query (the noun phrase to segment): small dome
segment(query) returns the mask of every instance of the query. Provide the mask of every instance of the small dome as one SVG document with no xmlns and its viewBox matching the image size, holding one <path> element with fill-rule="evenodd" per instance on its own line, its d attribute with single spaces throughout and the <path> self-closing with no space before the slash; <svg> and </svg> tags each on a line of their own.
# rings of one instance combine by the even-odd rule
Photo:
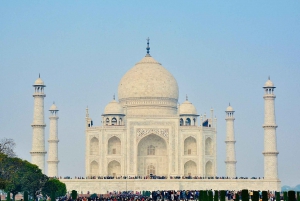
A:
<svg viewBox="0 0 300 201">
<path fill-rule="evenodd" d="M 274 86 L 273 82 L 269 79 L 265 84 L 264 87 L 274 87 Z"/>
<path fill-rule="evenodd" d="M 116 100 L 112 100 L 105 108 L 104 110 L 104 114 L 124 114 L 124 112 L 123 108 Z"/>
<path fill-rule="evenodd" d="M 234 112 L 234 111 L 233 107 L 229 105 L 226 110 L 226 112 Z"/>
<path fill-rule="evenodd" d="M 197 115 L 197 111 L 195 107 L 192 103 L 187 100 L 181 104 L 180 107 L 179 114 L 193 115 Z"/>
<path fill-rule="evenodd" d="M 44 86 L 44 83 L 42 79 L 40 78 L 38 78 L 34 83 L 34 85 L 40 85 Z"/>
<path fill-rule="evenodd" d="M 58 111 L 58 110 L 57 106 L 53 103 L 49 110 L 50 111 Z"/>
</svg>

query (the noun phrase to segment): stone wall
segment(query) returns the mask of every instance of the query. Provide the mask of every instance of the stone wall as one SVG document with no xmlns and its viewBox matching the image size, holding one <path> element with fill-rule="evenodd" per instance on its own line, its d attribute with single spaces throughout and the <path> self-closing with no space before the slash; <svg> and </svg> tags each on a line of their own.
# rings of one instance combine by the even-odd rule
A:
<svg viewBox="0 0 300 201">
<path fill-rule="evenodd" d="M 66 184 L 67 191 L 77 190 L 79 194 L 80 193 L 85 193 L 90 192 L 90 194 L 94 193 L 103 194 L 108 192 L 117 191 L 130 191 L 128 190 L 136 191 L 140 191 L 147 190 L 151 191 L 156 190 L 205 190 L 209 189 L 218 190 L 240 190 L 244 189 L 253 190 L 265 190 L 280 191 L 281 187 L 281 182 L 278 180 L 254 179 L 177 179 L 166 179 L 162 180 L 156 179 L 155 180 L 151 179 L 147 180 L 143 179 L 139 180 L 137 179 L 133 180 L 129 179 L 125 180 L 121 179 L 111 179 L 107 180 L 103 179 L 99 180 L 100 179 L 61 179 L 60 181 Z"/>
</svg>

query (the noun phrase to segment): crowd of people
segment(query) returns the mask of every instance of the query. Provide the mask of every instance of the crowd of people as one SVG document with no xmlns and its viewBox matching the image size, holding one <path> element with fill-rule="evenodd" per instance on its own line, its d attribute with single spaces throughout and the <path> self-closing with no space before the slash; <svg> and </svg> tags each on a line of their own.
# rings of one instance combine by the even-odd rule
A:
<svg viewBox="0 0 300 201">
<path fill-rule="evenodd" d="M 119 192 L 109 192 L 106 194 L 91 194 L 93 195 L 86 194 L 84 195 L 82 194 L 78 196 L 77 201 L 146 201 L 150 200 L 157 201 L 189 201 L 198 200 L 202 193 L 207 193 L 207 191 L 202 192 L 198 190 L 162 190 L 152 191 L 152 192 L 148 191 L 138 192 L 129 191 Z M 236 196 L 239 195 L 239 200 L 241 200 L 241 191 L 226 191 L 225 197 L 227 201 L 236 200 Z M 268 201 L 275 201 L 275 192 L 271 191 L 268 191 Z M 56 201 L 71 201 L 73 198 L 66 196 Z M 251 200 L 254 191 L 249 191 L 249 200 Z M 260 190 L 259 193 L 260 201 L 262 197 L 262 193 Z M 220 200 L 220 191 L 218 191 L 218 200 Z M 215 191 L 212 191 L 213 197 L 215 197 Z"/>
<path fill-rule="evenodd" d="M 167 177 L 169 176 L 163 176 L 152 175 L 148 176 L 94 176 L 80 177 L 82 176 L 76 177 L 75 175 L 74 179 L 263 179 L 263 177 L 250 177 L 252 178 L 244 177 L 217 177 L 219 176 L 214 177 L 196 176 L 173 176 Z M 72 179 L 72 177 L 67 176 L 65 177 L 60 177 L 57 179 Z"/>
</svg>

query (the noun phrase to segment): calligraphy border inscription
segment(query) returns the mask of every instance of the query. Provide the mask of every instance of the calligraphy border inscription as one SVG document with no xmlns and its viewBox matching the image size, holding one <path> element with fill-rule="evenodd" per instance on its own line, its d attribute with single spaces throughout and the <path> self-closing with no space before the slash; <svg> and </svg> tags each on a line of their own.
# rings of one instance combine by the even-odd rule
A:
<svg viewBox="0 0 300 201">
<path fill-rule="evenodd" d="M 130 127 L 129 125 L 130 131 L 130 141 L 131 145 L 134 145 L 134 139 L 139 138 L 141 139 L 143 136 L 134 135 L 135 131 L 135 126 L 171 126 L 171 136 L 170 136 L 168 131 L 168 136 L 171 138 L 172 142 L 171 141 L 172 151 L 172 161 L 173 173 L 175 170 L 175 129 L 174 131 L 175 126 L 175 122 L 156 122 L 150 121 L 148 122 L 130 122 Z M 135 159 L 134 155 L 135 151 L 134 150 L 134 146 L 130 146 L 130 157 L 131 159 Z M 134 163 L 130 163 L 130 172 L 133 172 L 134 170 Z M 159 132 L 161 134 L 164 132 L 160 131 Z M 159 129 L 155 129 L 153 130 L 158 130 Z M 165 130 L 169 130 L 167 129 L 162 129 Z M 166 135 L 166 133 L 163 134 Z M 164 137 L 165 139 L 167 138 L 165 137 Z M 155 131 L 157 132 L 159 131 Z M 145 134 L 144 136 L 146 136 Z"/>
<path fill-rule="evenodd" d="M 138 128 L 136 131 L 137 137 L 136 139 L 138 143 L 139 141 L 139 140 L 146 136 L 151 134 L 155 134 L 162 137 L 162 138 L 166 139 L 167 142 L 169 142 L 169 129 L 159 128 Z"/>
</svg>

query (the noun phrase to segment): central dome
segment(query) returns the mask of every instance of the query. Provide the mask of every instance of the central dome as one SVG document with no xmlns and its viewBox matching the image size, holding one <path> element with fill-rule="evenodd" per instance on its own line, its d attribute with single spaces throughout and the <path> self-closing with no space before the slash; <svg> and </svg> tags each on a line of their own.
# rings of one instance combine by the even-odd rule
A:
<svg viewBox="0 0 300 201">
<path fill-rule="evenodd" d="M 146 56 L 125 74 L 121 80 L 119 84 L 118 91 L 118 97 L 120 102 L 123 106 L 127 105 L 128 107 L 133 106 L 141 106 L 141 105 L 149 107 L 149 106 L 164 107 L 169 107 L 176 108 L 178 100 L 178 85 L 176 80 L 171 73 L 167 70 L 158 62 L 154 58 L 150 56 Z"/>
<path fill-rule="evenodd" d="M 178 86 L 177 82 L 171 73 L 168 71 L 158 62 L 152 57 L 145 57 L 139 62 L 124 75 L 119 84 L 118 93 L 119 100 L 130 98 L 142 98 L 140 97 L 149 98 L 155 98 L 160 97 L 169 98 L 178 100 Z"/>
</svg>

